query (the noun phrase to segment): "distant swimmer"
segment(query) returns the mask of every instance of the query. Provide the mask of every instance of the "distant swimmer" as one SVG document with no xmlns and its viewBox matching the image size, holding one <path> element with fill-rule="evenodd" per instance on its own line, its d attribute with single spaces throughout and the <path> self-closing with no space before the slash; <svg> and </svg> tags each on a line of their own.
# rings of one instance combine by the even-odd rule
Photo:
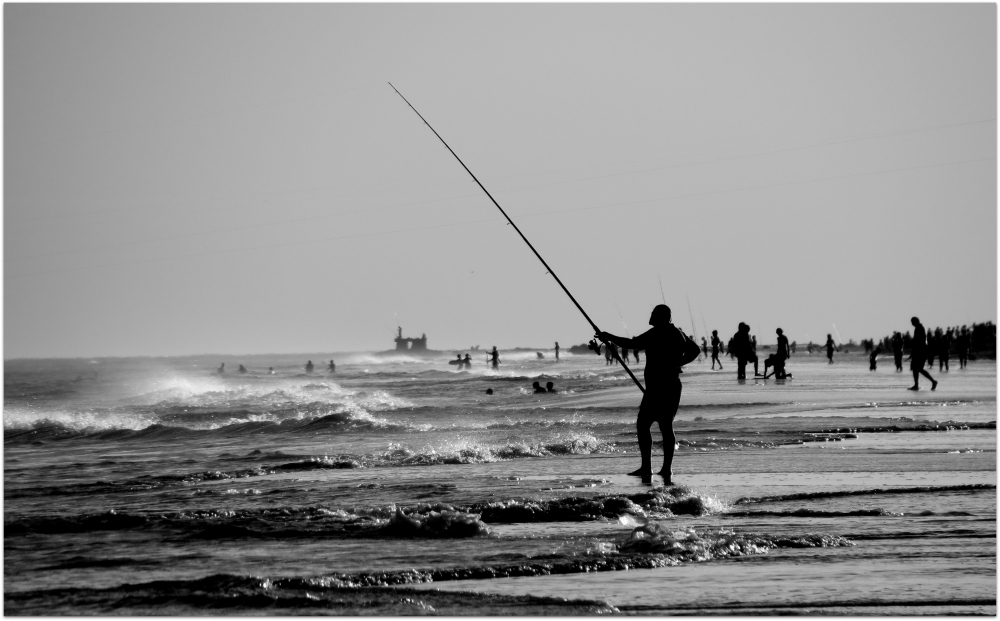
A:
<svg viewBox="0 0 1000 621">
<path fill-rule="evenodd" d="M 273 369 L 273 367 L 269 367 L 269 375 L 274 375 L 275 373 Z"/>
<path fill-rule="evenodd" d="M 870 355 L 870 371 L 875 371 L 877 366 L 877 359 L 879 355 L 883 352 L 881 345 L 877 345 Z"/>
<path fill-rule="evenodd" d="M 646 353 L 646 363 L 644 371 L 645 391 L 639 408 L 636 425 L 642 462 L 640 468 L 628 474 L 634 476 L 650 477 L 652 440 L 650 429 L 654 422 L 658 423 L 663 440 L 663 465 L 659 472 L 669 485 L 672 475 L 672 462 L 676 441 L 673 426 L 681 395 L 682 387 L 679 374 L 687 339 L 671 322 L 671 312 L 668 306 L 662 304 L 654 307 L 649 319 L 651 329 L 634 338 L 626 338 L 603 332 L 596 336 L 600 339 L 633 349 L 644 349 Z"/>
<path fill-rule="evenodd" d="M 241 364 L 240 363 L 238 370 L 239 373 L 247 373 L 247 369 Z"/>
<path fill-rule="evenodd" d="M 924 328 L 917 317 L 911 317 L 911 323 L 914 328 L 914 332 L 911 342 L 911 368 L 914 379 L 914 385 L 909 390 L 919 390 L 919 376 L 923 375 L 932 382 L 931 391 L 935 390 L 938 383 L 929 373 L 924 367 L 927 355 L 927 350 L 926 333 Z"/>
<path fill-rule="evenodd" d="M 559 392 L 554 388 L 554 383 L 550 381 L 546 383 L 546 392 L 551 393 L 555 393 Z"/>
<path fill-rule="evenodd" d="M 718 355 L 722 345 L 721 340 L 719 339 L 717 330 L 712 330 L 712 342 L 711 340 L 712 353 L 711 357 L 712 363 L 712 370 L 714 370 L 717 361 L 719 365 L 719 370 L 724 369 Z"/>
<path fill-rule="evenodd" d="M 457 365 L 461 368 L 464 364 L 461 354 L 457 354 L 457 356 L 455 360 L 448 361 L 450 365 Z"/>
<path fill-rule="evenodd" d="M 314 366 L 310 359 L 306 364 L 305 369 L 306 373 L 312 373 L 314 369 Z"/>
<path fill-rule="evenodd" d="M 547 392 L 545 388 L 541 387 L 539 382 L 535 381 L 532 385 L 535 394 L 543 394 Z"/>
<path fill-rule="evenodd" d="M 839 349 L 832 338 L 831 334 L 829 334 L 826 342 L 825 347 L 827 351 L 828 363 L 831 364 L 833 363 L 833 354 L 834 350 L 839 351 Z"/>
<path fill-rule="evenodd" d="M 893 352 L 895 366 L 897 372 L 901 372 L 903 369 L 903 340 L 901 335 L 897 330 L 893 335 L 891 341 L 891 345 Z"/>
<path fill-rule="evenodd" d="M 494 394 L 494 390 L 492 388 L 488 388 L 486 391 L 487 396 L 488 395 L 492 395 Z"/>
<path fill-rule="evenodd" d="M 224 374 L 225 372 L 225 368 L 224 370 L 225 365 L 223 362 L 217 370 L 217 372 L 220 374 Z"/>
<path fill-rule="evenodd" d="M 555 348 L 554 346 L 555 353 L 555 357 L 556 361 L 559 361 L 559 353 L 560 349 L 559 344 L 558 342 L 555 342 Z"/>
<path fill-rule="evenodd" d="M 747 363 L 752 361 L 754 365 L 754 376 L 760 376 L 758 369 L 758 359 L 753 350 L 753 345 L 750 336 L 750 326 L 744 322 L 740 322 L 738 326 L 738 330 L 731 341 L 730 352 L 735 354 L 737 361 L 738 370 L 737 379 L 746 379 L 746 367 Z"/>
<path fill-rule="evenodd" d="M 462 361 L 465 368 L 470 369 L 472 365 L 472 361 L 471 357 L 469 353 L 466 353 L 465 356 L 464 360 Z"/>
<path fill-rule="evenodd" d="M 333 360 L 330 360 L 327 368 L 328 372 L 335 373 L 336 371 L 336 366 Z"/>
<path fill-rule="evenodd" d="M 493 369 L 498 369 L 499 363 L 500 363 L 498 351 L 495 345 L 492 350 L 487 356 L 488 361 L 491 365 Z"/>
<path fill-rule="evenodd" d="M 536 352 L 536 357 L 539 359 L 544 359 L 544 354 L 541 352 Z"/>
</svg>

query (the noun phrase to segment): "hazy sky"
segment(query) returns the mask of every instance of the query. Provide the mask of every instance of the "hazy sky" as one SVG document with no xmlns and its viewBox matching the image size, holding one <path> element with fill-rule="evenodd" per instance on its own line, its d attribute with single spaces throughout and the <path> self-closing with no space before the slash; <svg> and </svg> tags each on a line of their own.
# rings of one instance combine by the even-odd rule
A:
<svg viewBox="0 0 1000 621">
<path fill-rule="evenodd" d="M 589 339 L 589 325 L 468 175 L 386 82 L 392 82 L 436 129 L 498 200 L 603 330 L 640 333 L 662 289 L 680 327 L 730 336 L 742 320 L 766 343 L 780 325 L 793 340 L 820 340 L 836 326 L 844 341 L 908 329 L 912 314 L 931 327 L 997 319 L 996 4 L 277 4 L 9 4 L 4 5 L 4 357 L 351 351 L 389 349 L 398 324 L 408 336 L 426 333 L 431 349 L 569 345 Z"/>
</svg>

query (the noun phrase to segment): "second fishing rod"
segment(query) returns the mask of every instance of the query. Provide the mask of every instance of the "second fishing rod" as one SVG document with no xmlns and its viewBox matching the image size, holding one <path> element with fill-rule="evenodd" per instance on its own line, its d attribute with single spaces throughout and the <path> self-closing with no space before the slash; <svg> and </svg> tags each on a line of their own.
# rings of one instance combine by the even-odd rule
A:
<svg viewBox="0 0 1000 621">
<path fill-rule="evenodd" d="M 500 211 L 508 222 L 515 230 L 574 304 L 594 330 L 595 334 L 600 334 L 601 330 L 597 326 L 590 318 L 582 307 L 555 273 L 513 221 L 489 192 L 440 135 L 415 108 L 390 82 L 390 86 L 397 93 L 438 138 Z M 615 358 L 623 367 L 639 389 L 645 394 L 645 389 L 628 367 L 619 354 L 617 348 L 611 347 L 609 342 L 601 340 L 613 354 Z"/>
</svg>

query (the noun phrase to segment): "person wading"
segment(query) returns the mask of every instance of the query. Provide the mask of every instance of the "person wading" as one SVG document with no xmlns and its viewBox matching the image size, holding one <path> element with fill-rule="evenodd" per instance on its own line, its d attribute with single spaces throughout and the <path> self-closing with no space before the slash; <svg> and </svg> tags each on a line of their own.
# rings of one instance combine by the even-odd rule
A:
<svg viewBox="0 0 1000 621">
<path fill-rule="evenodd" d="M 596 335 L 599 339 L 632 349 L 644 349 L 646 353 L 646 363 L 644 371 L 645 392 L 641 402 L 636 423 L 642 462 L 640 468 L 628 474 L 633 476 L 650 477 L 652 473 L 651 464 L 652 437 L 650 430 L 654 421 L 658 423 L 663 439 L 663 465 L 659 472 L 670 484 L 672 473 L 671 468 L 676 439 L 673 428 L 673 421 L 678 408 L 682 387 L 678 375 L 683 362 L 687 337 L 671 323 L 671 309 L 662 303 L 654 308 L 649 319 L 651 329 L 633 339 L 602 332 Z M 692 343 L 696 351 L 698 345 Z"/>
</svg>

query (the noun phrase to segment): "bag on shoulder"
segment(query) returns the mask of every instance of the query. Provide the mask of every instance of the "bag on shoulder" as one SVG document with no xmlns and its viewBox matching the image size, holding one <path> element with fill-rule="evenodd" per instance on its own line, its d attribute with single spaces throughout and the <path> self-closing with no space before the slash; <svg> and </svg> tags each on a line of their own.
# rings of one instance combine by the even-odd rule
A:
<svg viewBox="0 0 1000 621">
<path fill-rule="evenodd" d="M 683 345 L 681 351 L 679 366 L 683 366 L 697 359 L 701 353 L 701 348 L 692 338 L 688 336 L 679 328 L 677 328 L 679 334 L 683 340 Z"/>
</svg>

